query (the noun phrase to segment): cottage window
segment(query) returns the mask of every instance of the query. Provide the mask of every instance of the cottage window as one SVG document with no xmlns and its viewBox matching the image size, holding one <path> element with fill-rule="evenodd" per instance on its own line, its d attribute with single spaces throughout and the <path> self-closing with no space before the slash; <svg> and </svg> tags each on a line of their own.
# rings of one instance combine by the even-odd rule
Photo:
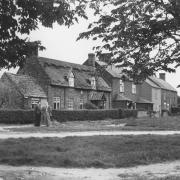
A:
<svg viewBox="0 0 180 180">
<path fill-rule="evenodd" d="M 31 101 L 31 107 L 33 110 L 38 103 L 39 101 L 39 98 L 32 98 Z"/>
<path fill-rule="evenodd" d="M 69 98 L 67 102 L 67 109 L 72 110 L 73 110 L 74 106 L 74 103 L 73 98 Z"/>
<path fill-rule="evenodd" d="M 164 108 L 166 108 L 166 104 L 167 105 L 165 101 L 164 103 Z"/>
<path fill-rule="evenodd" d="M 80 109 L 83 109 L 84 107 L 83 108 L 84 104 L 83 99 L 80 99 Z"/>
<path fill-rule="evenodd" d="M 54 97 L 53 100 L 53 109 L 55 110 L 59 110 L 60 108 L 60 97 Z"/>
<path fill-rule="evenodd" d="M 124 92 L 124 83 L 121 79 L 120 81 L 120 93 L 123 92 Z"/>
<path fill-rule="evenodd" d="M 132 87 L 132 94 L 136 94 L 136 86 L 133 82 Z"/>
<path fill-rule="evenodd" d="M 69 77 L 69 85 L 70 87 L 74 87 L 74 75 L 71 71 L 71 73 Z"/>
<path fill-rule="evenodd" d="M 96 89 L 96 82 L 95 77 L 92 77 L 91 80 L 91 87 L 94 89 Z"/>
</svg>

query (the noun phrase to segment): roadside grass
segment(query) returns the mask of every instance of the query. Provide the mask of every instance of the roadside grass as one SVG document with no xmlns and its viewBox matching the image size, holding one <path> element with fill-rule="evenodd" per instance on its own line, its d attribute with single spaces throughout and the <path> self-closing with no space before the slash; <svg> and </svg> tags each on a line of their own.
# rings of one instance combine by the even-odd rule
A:
<svg viewBox="0 0 180 180">
<path fill-rule="evenodd" d="M 148 131 L 155 130 L 180 130 L 180 116 L 168 116 L 170 117 L 152 118 L 147 117 L 135 119 L 131 118 L 127 119 L 114 119 L 116 120 L 110 119 L 98 121 L 78 121 L 70 122 L 56 123 L 51 127 L 47 127 L 43 126 L 39 127 L 35 127 L 31 126 L 32 127 L 11 128 L 8 130 L 12 131 L 19 132 L 40 132 L 44 133 L 49 132 L 66 132 L 87 131 L 100 131 L 107 130 L 105 131 L 120 130 L 139 131 L 150 130 Z"/>
<path fill-rule="evenodd" d="M 90 138 L 88 137 L 67 137 L 62 139 L 56 138 L 44 138 L 14 139 L 0 140 L 0 164 L 7 164 L 16 166 L 25 165 L 41 166 L 60 167 L 92 167 L 99 168 L 130 167 L 138 165 L 145 165 L 153 163 L 158 163 L 167 161 L 171 161 L 180 159 L 180 136 L 176 135 L 170 136 L 162 136 L 145 135 L 133 137 L 134 136 L 94 136 Z"/>
<path fill-rule="evenodd" d="M 136 119 L 128 119 L 127 122 L 126 127 L 129 127 L 134 126 L 134 129 L 138 129 L 140 130 L 145 128 L 146 129 L 152 129 L 150 128 L 157 130 L 180 130 L 180 116 L 166 116 L 168 117 L 153 118 L 147 117 Z"/>
</svg>

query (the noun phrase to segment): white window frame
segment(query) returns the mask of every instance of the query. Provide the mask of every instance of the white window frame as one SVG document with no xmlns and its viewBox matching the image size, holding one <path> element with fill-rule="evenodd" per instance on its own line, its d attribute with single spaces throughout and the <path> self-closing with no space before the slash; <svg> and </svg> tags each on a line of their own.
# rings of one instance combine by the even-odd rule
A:
<svg viewBox="0 0 180 180">
<path fill-rule="evenodd" d="M 72 98 L 68 98 L 67 103 L 67 109 L 69 110 L 73 110 L 74 108 L 74 99 Z"/>
<path fill-rule="evenodd" d="M 79 108 L 80 106 L 80 109 L 84 109 L 84 101 L 81 97 L 79 105 L 80 104 Z"/>
<path fill-rule="evenodd" d="M 71 71 L 68 81 L 69 81 L 69 85 L 70 87 L 74 87 L 74 75 Z"/>
<path fill-rule="evenodd" d="M 53 109 L 56 110 L 60 110 L 61 106 L 61 98 L 59 97 L 53 97 Z"/>
<path fill-rule="evenodd" d="M 123 93 L 124 91 L 124 84 L 123 80 L 120 79 L 120 83 L 119 81 L 120 85 L 120 93 Z"/>
<path fill-rule="evenodd" d="M 91 87 L 94 89 L 96 89 L 96 81 L 95 77 L 92 77 L 91 80 Z"/>
<path fill-rule="evenodd" d="M 136 94 L 136 86 L 133 82 L 132 85 L 132 94 Z"/>
</svg>

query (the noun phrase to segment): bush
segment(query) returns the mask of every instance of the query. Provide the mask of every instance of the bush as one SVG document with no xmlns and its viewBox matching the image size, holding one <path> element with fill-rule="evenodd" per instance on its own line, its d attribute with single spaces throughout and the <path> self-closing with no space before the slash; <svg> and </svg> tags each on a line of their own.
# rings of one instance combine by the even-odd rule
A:
<svg viewBox="0 0 180 180">
<path fill-rule="evenodd" d="M 125 109 L 119 109 L 119 114 L 120 118 L 127 118 L 132 117 L 137 118 L 137 113 L 138 111 L 137 110 Z"/>
<path fill-rule="evenodd" d="M 24 110 L 20 109 L 16 110 L 10 110 L 2 109 L 4 110 L 0 110 L 0 123 L 9 124 L 29 124 L 34 122 L 34 114 L 32 110 Z"/>
<path fill-rule="evenodd" d="M 171 109 L 171 113 L 174 114 L 180 114 L 180 107 L 172 107 Z"/>
<path fill-rule="evenodd" d="M 90 102 L 86 102 L 84 105 L 84 109 L 98 109 L 98 107 L 92 103 Z"/>
</svg>

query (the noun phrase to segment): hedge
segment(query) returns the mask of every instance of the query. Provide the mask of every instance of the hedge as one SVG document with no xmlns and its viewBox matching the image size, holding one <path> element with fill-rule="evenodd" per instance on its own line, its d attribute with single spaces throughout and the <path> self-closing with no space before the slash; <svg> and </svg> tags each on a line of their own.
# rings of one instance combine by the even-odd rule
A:
<svg viewBox="0 0 180 180">
<path fill-rule="evenodd" d="M 137 117 L 137 113 L 138 111 L 137 110 L 123 109 L 119 109 L 119 113 L 120 113 L 119 117 L 120 119 L 123 118 L 121 119 L 126 118 L 132 117 L 136 118 Z"/>
<path fill-rule="evenodd" d="M 119 119 L 131 117 L 137 117 L 137 112 L 136 110 L 112 109 L 110 110 L 72 110 L 74 111 L 66 110 L 60 110 L 62 111 L 53 110 L 53 118 L 58 121 L 60 122 L 67 121 L 75 121 L 92 120 L 96 120 L 115 119 Z M 0 110 L 0 123 L 9 124 L 29 124 L 34 122 L 34 112 L 31 110 Z"/>
<path fill-rule="evenodd" d="M 53 111 L 53 115 L 54 119 L 55 119 L 60 122 L 67 121 L 75 121 L 92 120 L 103 120 L 109 118 L 114 119 L 118 119 L 119 117 L 119 111 L 118 109 L 115 109 L 111 110 L 78 110 L 70 111 L 66 110 L 60 111 Z"/>
<path fill-rule="evenodd" d="M 180 107 L 172 107 L 171 109 L 171 113 L 174 114 L 180 114 Z"/>
<path fill-rule="evenodd" d="M 32 110 L 25 110 L 19 109 L 21 110 L 17 109 L 19 110 L 0 110 L 0 123 L 7 124 L 28 124 L 33 123 L 34 118 L 34 114 Z"/>
</svg>

